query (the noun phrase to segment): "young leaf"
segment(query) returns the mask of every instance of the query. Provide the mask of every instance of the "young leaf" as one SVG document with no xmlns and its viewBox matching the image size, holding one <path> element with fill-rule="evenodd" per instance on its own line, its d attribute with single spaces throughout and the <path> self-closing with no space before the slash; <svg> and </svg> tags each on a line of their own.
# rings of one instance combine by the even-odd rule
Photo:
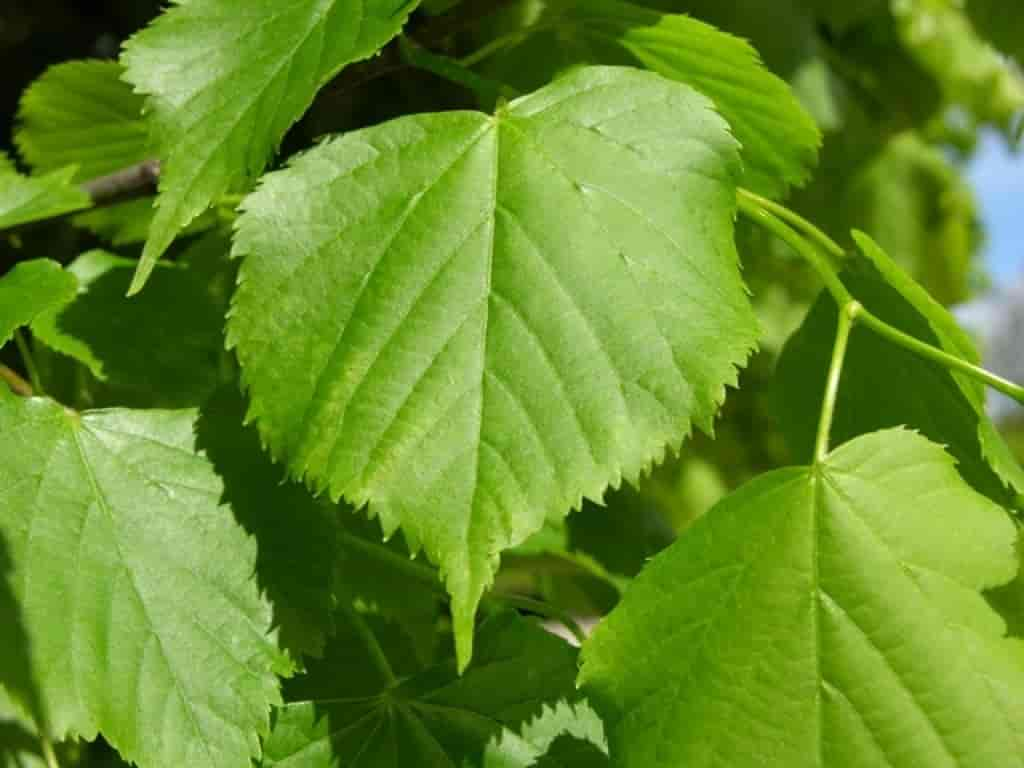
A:
<svg viewBox="0 0 1024 768">
<path fill-rule="evenodd" d="M 710 97 L 740 142 L 745 166 L 744 185 L 771 196 L 782 195 L 789 185 L 802 185 L 809 177 L 822 138 L 816 125 L 785 82 L 764 68 L 756 51 L 747 42 L 683 14 L 665 14 L 618 0 L 578 0 L 557 4 L 538 20 L 522 44 L 511 48 L 493 65 L 502 76 L 525 88 L 541 85 L 561 70 L 587 63 L 638 65 L 688 85 Z"/>
<path fill-rule="evenodd" d="M 0 206 L 0 230 L 61 215 L 89 207 L 91 203 L 89 196 L 73 182 L 75 175 L 75 167 L 69 167 L 40 176 L 26 176 L 19 174 L 11 163 L 0 153 Z"/>
<path fill-rule="evenodd" d="M 479 764 L 486 750 L 502 754 L 501 744 L 493 740 L 505 730 L 513 733 L 543 710 L 543 705 L 578 697 L 575 691 L 576 651 L 566 643 L 514 614 L 500 614 L 481 626 L 477 643 L 478 651 L 473 663 L 460 678 L 453 657 L 425 669 L 411 663 L 415 656 L 395 627 L 346 609 L 338 617 L 338 633 L 323 661 L 312 661 L 307 675 L 285 682 L 285 706 L 276 712 L 272 732 L 265 742 L 263 766 L 285 768 L 403 768 L 407 766 L 458 766 Z M 512 762 L 512 766 L 527 768 L 530 762 Z M 506 753 L 522 746 L 518 740 Z"/>
<path fill-rule="evenodd" d="M 838 394 L 831 437 L 837 442 L 890 426 L 907 425 L 948 448 L 958 462 L 960 473 L 974 488 L 1004 505 L 1012 504 L 1015 493 L 1024 491 L 1024 472 L 984 411 L 985 388 L 976 381 L 924 360 L 860 326 L 851 335 Z M 901 330 L 973 363 L 979 358 L 968 335 L 960 329 L 951 315 L 915 283 L 865 234 L 853 234 L 864 258 L 852 259 L 842 278 L 853 295 L 871 312 Z M 835 302 L 828 296 L 821 296 L 800 329 L 788 342 L 777 367 L 774 398 L 780 421 L 798 457 L 810 458 L 816 427 L 816 414 L 823 395 L 836 324 Z"/>
<path fill-rule="evenodd" d="M 949 766 L 985 768 L 1024 766 L 1024 668 L 997 615 L 987 607 L 977 590 L 1006 582 L 1015 574 L 1014 527 L 1005 511 L 965 485 L 944 450 L 912 432 L 894 430 L 863 436 L 833 452 L 820 466 L 778 470 L 754 480 L 719 504 L 649 565 L 584 647 L 580 683 L 607 727 L 613 765 L 625 767 L 716 765 L 744 768 L 767 765 L 806 768 Z"/>
<path fill-rule="evenodd" d="M 38 316 L 31 327 L 36 338 L 53 349 L 86 365 L 94 377 L 109 384 L 108 400 L 142 406 L 172 407 L 199 404 L 216 388 L 220 380 L 221 331 L 223 310 L 209 295 L 203 277 L 193 269 L 177 264 L 161 265 L 153 277 L 148 294 L 126 302 L 123 296 L 132 278 L 136 262 L 101 251 L 91 251 L 77 258 L 67 269 L 78 278 L 79 294 L 73 301 Z"/>
<path fill-rule="evenodd" d="M 62 307 L 73 299 L 77 290 L 77 280 L 73 274 L 62 269 L 58 263 L 43 258 L 17 264 L 0 278 L 0 347 L 10 340 L 16 328 L 29 324 L 40 314 Z"/>
<path fill-rule="evenodd" d="M 50 68 L 24 92 L 20 104 L 19 115 L 20 127 L 14 137 L 22 156 L 36 172 L 48 172 L 72 165 L 78 166 L 74 179 L 83 180 L 105 175 L 148 158 L 148 128 L 142 117 L 143 99 L 132 92 L 131 87 L 120 79 L 124 69 L 115 62 L 94 60 L 66 62 Z"/>
<path fill-rule="evenodd" d="M 109 411 L 75 414 L 48 400 L 9 397 L 0 400 L 0 533 L 6 541 L 13 567 L 10 579 L 28 636 L 33 674 L 41 691 L 46 721 L 58 736 L 69 732 L 90 740 L 99 732 L 128 759 L 143 767 L 177 765 L 210 768 L 244 768 L 258 752 L 257 736 L 268 728 L 270 707 L 279 699 L 274 671 L 286 668 L 269 635 L 271 608 L 259 595 L 253 576 L 257 548 L 221 502 L 223 487 L 208 461 L 194 450 L 193 412 Z M 0 680 L 18 672 L 6 652 L 0 656 Z"/>
<path fill-rule="evenodd" d="M 757 327 L 739 275 L 732 233 L 738 163 L 735 143 L 707 100 L 691 89 L 637 69 L 585 68 L 490 115 L 460 112 L 406 117 L 324 143 L 265 181 L 243 204 L 234 253 L 244 258 L 229 324 L 229 344 L 236 348 L 262 437 L 295 474 L 378 515 L 386 535 L 401 526 L 414 551 L 421 545 L 440 567 L 451 595 L 460 663 L 469 661 L 475 608 L 497 565 L 498 555 L 586 498 L 599 499 L 608 485 L 634 478 L 686 437 L 693 421 L 708 431 L 717 408 L 756 339 Z"/>
<path fill-rule="evenodd" d="M 126 79 L 149 98 L 161 170 L 157 210 L 131 292 L 140 290 L 156 263 L 180 231 L 230 189 L 247 186 L 260 172 L 288 128 L 308 109 L 317 91 L 345 65 L 373 54 L 399 32 L 418 0 L 301 0 L 285 3 L 274 0 L 179 0 L 148 28 L 128 40 L 122 56 Z"/>
</svg>

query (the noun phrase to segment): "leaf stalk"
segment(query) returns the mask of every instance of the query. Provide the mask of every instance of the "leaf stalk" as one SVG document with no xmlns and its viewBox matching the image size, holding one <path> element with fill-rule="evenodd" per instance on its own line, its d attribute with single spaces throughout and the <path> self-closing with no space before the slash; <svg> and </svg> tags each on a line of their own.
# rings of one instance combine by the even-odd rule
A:
<svg viewBox="0 0 1024 768">
<path fill-rule="evenodd" d="M 848 316 L 851 327 L 858 322 L 892 343 L 922 358 L 975 379 L 1024 405 L 1024 387 L 908 334 L 883 321 L 863 307 L 844 285 L 835 269 L 819 251 L 818 246 L 827 248 L 833 253 L 843 250 L 823 233 L 797 214 L 776 203 L 742 189 L 737 192 L 737 200 L 740 211 L 791 247 L 815 269 L 840 309 L 840 317 Z M 808 241 L 807 237 L 812 237 L 817 244 Z M 804 230 L 799 233 L 794 226 Z"/>
<path fill-rule="evenodd" d="M 856 320 L 863 308 L 858 302 L 854 301 L 842 307 L 838 315 L 837 331 L 825 389 L 815 446 L 814 460 L 816 464 L 824 461 L 828 454 L 831 431 L 837 399 L 839 386 L 850 334 Z"/>
<path fill-rule="evenodd" d="M 31 351 L 21 329 L 17 329 L 14 333 L 14 340 L 22 360 L 35 394 L 44 396 L 45 392 Z"/>
</svg>

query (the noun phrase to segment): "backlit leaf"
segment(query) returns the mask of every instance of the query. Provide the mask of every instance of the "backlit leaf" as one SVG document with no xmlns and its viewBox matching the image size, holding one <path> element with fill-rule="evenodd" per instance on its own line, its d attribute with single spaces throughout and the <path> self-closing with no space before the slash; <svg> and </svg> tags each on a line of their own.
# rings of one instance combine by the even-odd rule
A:
<svg viewBox="0 0 1024 768">
<path fill-rule="evenodd" d="M 694 422 L 706 430 L 756 337 L 756 324 L 739 275 L 732 234 L 738 161 L 734 141 L 708 101 L 690 88 L 635 69 L 587 68 L 504 107 L 495 116 L 461 112 L 406 117 L 324 143 L 265 181 L 243 204 L 234 251 L 244 258 L 229 324 L 229 343 L 237 349 L 255 418 L 271 451 L 316 487 L 370 509 L 388 535 L 400 526 L 414 551 L 422 546 L 441 570 L 451 594 L 460 662 L 469 661 L 475 606 L 494 576 L 499 554 L 588 498 L 600 499 L 607 487 L 637 476 L 685 438 Z"/>
<path fill-rule="evenodd" d="M 983 601 L 977 590 L 1006 582 L 1015 573 L 1014 527 L 1005 511 L 964 484 L 944 450 L 910 431 L 894 430 L 864 436 L 837 449 L 818 467 L 784 469 L 759 477 L 722 501 L 651 562 L 585 646 L 579 681 L 607 728 L 613 766 L 620 768 L 689 768 L 693 766 L 851 768 L 939 766 L 981 768 L 1024 766 L 1024 665 L 998 616 Z"/>
</svg>

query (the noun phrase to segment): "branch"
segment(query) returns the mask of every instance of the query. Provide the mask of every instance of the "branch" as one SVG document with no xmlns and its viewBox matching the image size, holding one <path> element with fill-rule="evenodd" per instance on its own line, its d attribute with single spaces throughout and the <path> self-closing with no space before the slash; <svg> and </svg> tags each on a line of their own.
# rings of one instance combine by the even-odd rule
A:
<svg viewBox="0 0 1024 768">
<path fill-rule="evenodd" d="M 110 174 L 82 183 L 81 188 L 90 197 L 93 207 L 100 207 L 155 194 L 160 174 L 160 162 L 155 159 L 149 159 Z"/>
<path fill-rule="evenodd" d="M 14 394 L 25 397 L 31 397 L 35 394 L 32 386 L 15 371 L 4 365 L 0 364 L 0 380 L 4 381 Z"/>
</svg>

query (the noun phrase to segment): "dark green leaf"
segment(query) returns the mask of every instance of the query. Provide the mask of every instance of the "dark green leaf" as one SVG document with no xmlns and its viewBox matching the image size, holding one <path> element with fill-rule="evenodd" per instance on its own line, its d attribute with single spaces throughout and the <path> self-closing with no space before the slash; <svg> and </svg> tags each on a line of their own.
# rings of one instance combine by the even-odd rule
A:
<svg viewBox="0 0 1024 768">
<path fill-rule="evenodd" d="M 832 437 L 836 444 L 882 428 L 907 425 L 946 447 L 957 460 L 961 474 L 973 487 L 1002 504 L 1012 504 L 1015 494 L 1009 489 L 1024 490 L 1024 473 L 984 412 L 984 389 L 976 382 L 914 355 L 860 326 L 852 332 L 838 394 Z M 906 333 L 973 363 L 979 358 L 969 337 L 957 325 L 955 320 L 865 235 L 854 233 L 863 255 L 853 258 L 842 277 L 849 290 L 868 310 Z M 776 409 L 797 456 L 810 458 L 836 327 L 836 307 L 830 296 L 822 295 L 799 330 L 788 343 L 779 362 L 775 385 Z"/>
</svg>

